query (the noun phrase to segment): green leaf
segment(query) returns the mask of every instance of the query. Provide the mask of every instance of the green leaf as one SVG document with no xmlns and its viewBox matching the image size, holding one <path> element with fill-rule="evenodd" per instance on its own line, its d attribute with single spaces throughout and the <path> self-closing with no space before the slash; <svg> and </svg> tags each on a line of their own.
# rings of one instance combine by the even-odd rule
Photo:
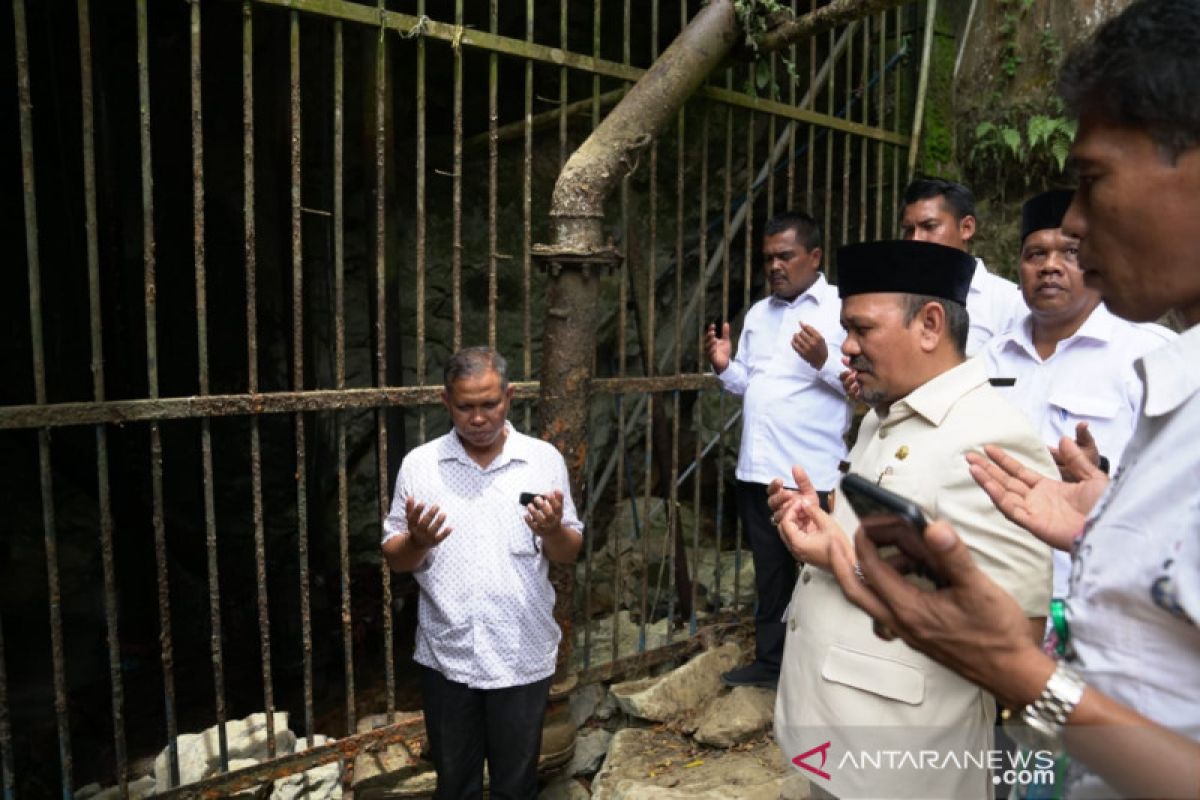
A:
<svg viewBox="0 0 1200 800">
<path fill-rule="evenodd" d="M 1056 139 L 1051 145 L 1051 151 L 1060 172 L 1064 171 L 1069 152 L 1070 143 L 1061 139 Z"/>
<path fill-rule="evenodd" d="M 1017 129 L 1008 127 L 1000 128 L 1000 135 L 1002 140 L 1009 148 L 1015 157 L 1020 158 L 1022 150 L 1022 138 L 1020 133 Z"/>
<path fill-rule="evenodd" d="M 978 124 L 975 130 L 975 139 L 980 140 L 995 134 L 996 127 L 991 121 L 983 121 Z"/>
<path fill-rule="evenodd" d="M 764 60 L 759 60 L 756 65 L 755 72 L 755 81 L 757 88 L 762 89 L 766 88 L 770 83 L 772 79 L 771 71 L 769 63 Z"/>
</svg>

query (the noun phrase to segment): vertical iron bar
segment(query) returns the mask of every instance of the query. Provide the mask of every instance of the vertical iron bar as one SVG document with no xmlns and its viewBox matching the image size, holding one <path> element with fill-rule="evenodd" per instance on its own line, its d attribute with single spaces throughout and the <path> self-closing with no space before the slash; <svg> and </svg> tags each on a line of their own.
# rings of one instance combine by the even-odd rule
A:
<svg viewBox="0 0 1200 800">
<path fill-rule="evenodd" d="M 522 214 L 523 243 L 522 248 L 522 373 L 525 380 L 532 380 L 532 173 L 533 61 L 527 58 L 524 63 L 524 100 Z M 527 43 L 533 44 L 534 26 L 534 0 L 526 0 L 526 19 L 525 38 Z M 530 403 L 524 403 L 524 431 L 531 431 L 532 411 Z"/>
<path fill-rule="evenodd" d="M 913 180 L 918 156 L 923 123 L 924 110 L 929 78 L 930 64 L 937 9 L 937 0 L 926 0 L 926 11 L 922 45 L 922 51 L 912 129 L 910 140 L 906 175 L 908 180 Z"/>
<path fill-rule="evenodd" d="M 463 55 L 461 47 L 456 43 L 453 49 L 453 122 L 452 140 L 453 158 L 452 193 L 452 252 L 451 256 L 452 270 L 452 350 L 456 352 L 462 347 L 462 143 L 463 117 Z M 455 0 L 455 23 L 461 29 L 463 25 L 463 0 Z"/>
<path fill-rule="evenodd" d="M 806 196 L 805 209 L 815 217 L 814 198 L 815 138 L 815 126 L 811 123 L 806 126 L 807 134 L 806 159 L 807 163 L 806 176 Z M 809 70 L 808 91 L 812 97 L 810 107 L 816 107 L 818 92 L 816 76 L 816 64 L 817 42 L 816 37 L 811 37 L 807 43 L 809 54 Z M 816 0 L 810 0 L 810 14 L 816 11 Z M 829 234 L 827 223 L 823 228 L 826 238 Z M 828 257 L 824 268 L 828 272 Z M 827 238 L 826 242 L 827 248 L 830 244 Z M 830 70 L 833 66 L 831 59 Z"/>
<path fill-rule="evenodd" d="M 841 136 L 843 146 L 842 151 L 842 162 L 840 171 L 843 179 L 842 188 L 842 231 L 841 244 L 849 243 L 850 237 L 849 209 L 850 181 L 850 172 L 852 165 L 852 140 L 850 134 L 844 132 Z M 845 95 L 844 106 L 848 120 L 853 118 L 853 95 L 854 39 L 851 35 L 847 41 L 844 72 L 844 91 Z"/>
<path fill-rule="evenodd" d="M 243 5 L 243 151 L 244 177 L 244 256 L 246 265 L 247 305 L 248 390 L 251 395 L 258 392 L 257 314 L 255 180 L 253 94 L 253 19 L 251 2 L 246 0 Z M 265 538 L 262 492 L 262 455 L 259 422 L 256 415 L 250 419 L 252 500 L 257 591 L 256 600 L 259 630 L 261 663 L 264 683 L 264 694 L 268 699 L 268 724 L 273 726 L 270 675 L 269 601 L 267 592 Z M 305 713 L 307 718 L 312 716 L 311 679 L 306 675 Z M 306 656 L 311 654 L 311 634 L 306 628 L 303 643 Z"/>
<path fill-rule="evenodd" d="M 894 227 L 899 216 L 900 186 L 899 164 L 900 152 L 899 146 L 892 146 L 892 212 L 889 218 L 889 223 Z M 895 70 L 893 77 L 893 97 L 897 100 L 893 105 L 893 130 L 899 133 L 901 125 L 901 117 L 899 103 L 901 95 L 901 85 L 900 70 Z M 902 8 L 896 7 L 895 13 L 894 47 L 898 53 L 902 46 Z"/>
<path fill-rule="evenodd" d="M 620 193 L 620 213 L 622 241 L 625 249 L 625 257 L 621 259 L 619 270 L 617 322 L 618 331 L 617 350 L 617 375 L 623 378 L 627 373 L 627 344 L 629 271 L 628 266 L 630 255 L 630 220 L 629 216 L 630 186 L 629 175 L 622 177 Z M 612 593 L 613 601 L 611 623 L 611 662 L 619 659 L 619 624 L 623 595 L 623 547 L 620 541 L 611 542 L 613 561 Z M 625 394 L 616 394 L 618 422 L 616 497 L 619 504 L 625 504 L 625 457 L 627 445 Z M 624 0 L 622 29 L 623 33 L 622 62 L 628 66 L 631 62 L 631 0 Z M 630 512 L 636 511 L 635 505 L 631 501 Z M 634 487 L 630 486 L 631 500 Z"/>
<path fill-rule="evenodd" d="M 769 218 L 774 215 L 775 189 L 775 172 L 773 164 L 768 163 L 767 176 L 765 215 Z M 778 100 L 777 74 L 777 54 L 773 52 L 769 55 L 770 75 L 770 81 L 768 85 L 768 98 L 773 101 Z M 777 122 L 775 114 L 769 114 L 768 120 L 767 140 L 773 148 L 777 138 L 776 131 Z M 770 158 L 770 150 L 768 150 L 768 162 Z"/>
<path fill-rule="evenodd" d="M 870 109 L 868 87 L 870 64 L 870 17 L 864 17 L 862 21 L 862 56 L 861 75 L 859 81 L 861 109 L 861 120 L 864 126 L 869 125 L 869 113 Z M 868 160 L 869 154 L 867 137 L 860 137 L 860 154 L 859 163 L 860 175 L 859 228 L 858 241 L 864 241 L 866 237 L 868 210 L 867 192 L 868 188 Z"/>
<path fill-rule="evenodd" d="M 289 45 L 290 143 L 292 279 L 292 386 L 296 391 L 304 390 L 303 240 L 302 217 L 302 111 L 300 81 L 301 75 L 301 60 L 299 17 L 295 10 L 290 15 Z M 308 545 L 306 423 L 302 413 L 296 413 L 294 418 L 295 440 L 295 472 L 297 511 L 297 549 L 302 595 L 308 583 Z M 264 703 L 267 714 L 268 756 L 274 758 L 273 689 L 271 671 L 269 626 L 267 626 L 263 650 Z"/>
<path fill-rule="evenodd" d="M 426 45 L 424 36 L 418 36 L 416 43 L 416 152 L 415 176 L 416 188 L 415 212 L 416 328 L 416 383 L 423 386 L 426 379 L 426 322 L 425 305 L 426 283 L 426 215 Z M 426 440 L 426 409 L 422 407 L 419 414 L 419 438 L 422 443 Z M 418 0 L 418 15 L 423 18 L 425 11 L 425 0 Z"/>
<path fill-rule="evenodd" d="M 694 526 L 693 547 L 690 572 L 691 584 L 689 635 L 695 635 L 698 626 L 697 589 L 700 558 L 700 529 L 701 487 L 703 472 L 701 440 L 700 436 L 704 395 L 700 390 L 693 405 L 692 428 L 694 439 L 693 463 L 697 466 L 693 482 L 693 516 Z M 707 220 L 708 183 L 711 104 L 705 103 L 701 123 L 700 206 L 698 258 L 695 285 L 697 307 L 703 310 L 707 286 L 705 272 L 708 261 Z M 705 362 L 703 347 L 706 315 L 702 312 L 696 315 L 696 355 L 697 371 L 702 369 Z"/>
<path fill-rule="evenodd" d="M 827 131 L 825 137 L 825 168 L 824 191 L 824 224 L 823 228 L 828 239 L 828 245 L 831 249 L 834 245 L 832 227 L 833 168 L 834 140 L 835 136 L 832 131 Z M 832 117 L 835 112 L 835 86 L 837 67 L 837 59 L 833 58 L 829 70 L 827 94 L 827 113 Z M 836 49 L 834 32 L 831 30 L 828 35 L 829 53 L 834 54 Z"/>
<path fill-rule="evenodd" d="M 4 800 L 16 800 L 16 780 L 15 776 L 11 728 L 8 711 L 6 658 L 3 633 L 2 617 L 0 620 L 0 775 L 3 779 L 2 786 Z M 128 796 L 127 788 L 122 784 L 122 797 Z"/>
<path fill-rule="evenodd" d="M 667 642 L 672 640 L 680 586 L 678 580 L 687 568 L 686 558 L 683 564 L 678 563 L 677 542 L 683 541 L 679 516 L 679 500 L 678 491 L 681 400 L 680 392 L 677 388 L 672 394 L 671 445 L 671 463 L 667 525 L 669 543 L 665 549 L 666 572 L 669 589 L 667 596 Z M 672 337 L 674 353 L 674 373 L 677 377 L 682 373 L 683 325 L 684 219 L 685 162 L 686 139 L 686 103 L 677 112 L 676 127 L 676 167 L 674 289 L 675 304 Z M 687 23 L 686 0 L 680 0 L 680 29 L 685 28 Z"/>
<path fill-rule="evenodd" d="M 487 339 L 489 347 L 496 348 L 497 302 L 497 181 L 498 143 L 497 129 L 498 105 L 498 54 L 493 50 L 489 55 L 488 99 L 489 107 L 488 132 L 488 250 Z M 498 0 L 490 0 L 490 32 L 495 35 L 498 31 Z"/>
<path fill-rule="evenodd" d="M 81 119 L 86 242 L 87 248 L 93 393 L 95 402 L 104 402 L 105 396 L 99 267 L 95 159 L 94 94 L 92 78 L 89 0 L 77 0 L 81 87 Z M 119 630 L 107 440 L 107 427 L 101 423 L 95 429 L 97 453 L 97 483 L 102 561 L 104 580 L 104 598 L 112 711 L 114 753 L 116 758 L 117 785 L 121 798 L 128 798 L 128 761 L 124 723 L 124 699 L 120 660 Z M 0 671 L 4 655 L 0 644 Z M 0 695 L 3 691 L 3 679 L 0 675 Z M 10 762 L 5 771 L 11 773 Z"/>
<path fill-rule="evenodd" d="M 565 66 L 559 70 L 559 163 L 560 167 L 565 164 L 568 156 L 566 149 L 568 113 L 567 107 L 569 98 L 568 71 Z M 569 43 L 568 10 L 568 0 L 560 0 L 560 47 L 563 51 L 570 52 Z"/>
<path fill-rule="evenodd" d="M 45 373 L 40 264 L 32 124 L 32 107 L 24 0 L 14 0 L 13 7 L 16 64 L 18 84 L 20 141 L 24 204 L 25 243 L 29 283 L 30 321 L 35 402 L 41 405 L 46 403 Z M 38 449 L 48 591 L 48 611 L 61 778 L 63 798 L 71 798 L 73 789 L 73 769 L 66 689 L 66 672 L 61 613 L 61 590 L 58 571 L 57 538 L 54 509 L 49 428 L 40 428 L 38 432 Z"/>
<path fill-rule="evenodd" d="M 724 140 L 725 144 L 722 195 L 721 280 L 721 295 L 718 319 L 722 323 L 728 319 L 730 304 L 730 253 L 733 151 L 733 107 L 725 105 L 725 121 Z M 719 556 L 721 548 L 723 520 L 725 479 L 724 464 L 724 429 L 726 392 L 721 391 L 718 399 L 719 441 L 718 481 L 717 490 L 717 547 L 718 559 L 715 567 L 714 584 L 714 611 L 720 611 L 720 595 L 722 568 Z M 732 70 L 726 69 L 726 88 L 730 87 Z M 735 561 L 740 560 L 740 547 L 735 552 Z M 737 576 L 735 571 L 735 596 L 736 601 Z"/>
<path fill-rule="evenodd" d="M 646 351 L 643 355 L 645 376 L 652 377 L 655 371 L 656 349 L 655 293 L 657 272 L 656 258 L 657 242 L 657 167 L 658 146 L 656 139 L 650 145 L 649 176 L 649 245 L 647 249 L 645 318 L 647 322 L 644 338 Z M 650 556 L 649 543 L 650 523 L 652 511 L 653 440 L 655 395 L 647 393 L 646 426 L 644 448 L 644 491 L 643 514 L 641 602 L 641 616 L 639 624 L 639 652 L 645 651 L 647 646 L 647 620 L 652 610 L 648 606 L 648 587 Z M 652 0 L 651 11 L 651 62 L 657 59 L 658 49 L 659 0 Z"/>
<path fill-rule="evenodd" d="M 592 615 L 591 608 L 592 593 L 591 589 L 594 537 L 585 537 L 583 596 L 583 660 L 584 670 L 591 666 Z M 592 47 L 593 57 L 598 60 L 601 55 L 602 0 L 593 0 L 593 34 Z M 591 122 L 593 131 L 600 121 L 600 79 L 598 73 L 593 73 L 592 84 Z M 586 529 L 591 530 L 594 493 L 593 472 L 591 468 L 585 469 L 587 498 L 584 523 Z M 589 446 L 587 460 L 591 461 L 592 451 Z M 593 364 L 592 374 L 597 374 Z"/>
<path fill-rule="evenodd" d="M 887 82 L 885 73 L 886 57 L 887 11 L 879 14 L 879 33 L 877 63 L 879 78 L 877 85 L 877 97 L 876 126 L 881 129 L 885 128 L 885 114 L 886 110 L 885 99 Z M 876 154 L 875 193 L 875 226 L 874 235 L 877 240 L 883 238 L 883 219 L 884 169 L 885 147 L 883 141 L 877 141 L 875 145 Z"/>
<path fill-rule="evenodd" d="M 387 97 L 387 75 L 388 67 L 384 0 L 378 0 L 380 24 L 377 35 L 375 54 L 374 118 L 375 124 L 374 185 L 375 217 L 374 223 L 375 287 L 376 380 L 379 387 L 388 386 L 387 326 L 386 201 L 387 178 L 386 165 L 386 138 L 388 118 Z M 342 607 L 344 668 L 347 690 L 347 733 L 351 735 L 357 731 L 353 651 L 352 587 L 350 580 L 349 528 L 339 532 L 339 557 L 342 574 Z M 380 524 L 388 513 L 389 492 L 388 425 L 387 408 L 376 408 L 377 501 Z M 380 575 L 382 592 L 380 612 L 390 630 L 390 570 L 380 563 Z M 384 657 L 387 682 L 392 670 L 389 648 Z M 346 518 L 348 524 L 348 479 L 339 489 L 339 494 L 346 493 Z M 388 693 L 388 713 L 394 710 L 393 689 L 385 689 Z"/>
<path fill-rule="evenodd" d="M 193 198 L 193 247 L 197 325 L 198 386 L 201 397 L 209 393 L 205 227 L 203 125 L 201 79 L 201 12 L 199 0 L 190 0 L 190 86 Z M 210 642 L 218 739 L 218 756 L 222 772 L 229 769 L 224 680 L 218 552 L 213 484 L 213 468 L 211 419 L 206 417 L 201 419 L 201 443 L 203 496 L 205 520 L 210 622 Z"/>
<path fill-rule="evenodd" d="M 787 190 L 785 205 L 786 209 L 793 209 L 795 205 L 795 169 L 796 135 L 797 124 L 793 121 L 789 123 L 789 136 L 787 174 Z M 789 49 L 790 67 L 788 71 L 789 93 L 789 104 L 795 108 L 797 97 L 797 87 L 796 66 L 798 50 L 794 42 Z M 792 17 L 797 16 L 797 0 L 792 0 L 791 5 Z"/>
<path fill-rule="evenodd" d="M 158 397 L 156 265 L 150 112 L 147 0 L 137 0 L 137 52 L 139 95 L 139 117 L 143 219 L 144 299 L 147 349 L 148 394 L 151 399 Z M 150 428 L 153 511 L 152 523 L 154 531 L 160 637 L 160 656 L 162 665 L 169 760 L 169 782 L 172 787 L 179 784 L 178 750 L 173 667 L 173 650 L 169 601 L 168 560 L 166 551 L 162 480 L 163 476 L 161 434 L 159 422 L 152 422 Z"/>
<path fill-rule="evenodd" d="M 334 23 L 333 81 L 333 230 L 335 384 L 338 390 L 345 389 L 345 324 L 344 169 L 344 125 L 345 51 L 343 23 L 339 20 Z M 348 534 L 348 489 L 345 414 L 335 412 L 335 432 L 337 447 L 339 549 Z M 386 597 L 384 597 L 385 657 L 386 685 L 390 714 L 394 697 L 393 669 L 390 654 L 391 621 Z M 309 622 L 310 606 L 307 587 L 302 596 L 302 616 Z M 385 562 L 382 566 L 381 580 L 385 593 L 389 587 L 389 572 Z M 308 742 L 312 742 L 313 731 L 311 721 L 306 719 Z M 311 662 L 311 653 L 306 653 L 306 661 Z"/>
</svg>

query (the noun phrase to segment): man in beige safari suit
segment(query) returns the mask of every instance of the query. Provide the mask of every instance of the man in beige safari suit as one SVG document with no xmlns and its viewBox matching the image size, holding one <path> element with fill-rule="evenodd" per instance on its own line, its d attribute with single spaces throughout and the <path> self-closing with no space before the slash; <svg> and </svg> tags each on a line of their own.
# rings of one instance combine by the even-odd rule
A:
<svg viewBox="0 0 1200 800">
<path fill-rule="evenodd" d="M 916 502 L 928 519 L 952 520 L 984 570 L 1016 598 L 1031 621 L 1030 636 L 1040 636 L 1050 596 L 1051 551 L 1026 531 L 1007 521 L 970 476 L 964 454 L 995 442 L 1037 470 L 1052 475 L 1056 469 L 1046 449 L 1026 419 L 992 388 L 980 362 L 963 360 L 968 323 L 964 303 L 975 263 L 966 253 L 936 244 L 906 241 L 861 244 L 843 248 L 838 255 L 838 280 L 846 338 L 842 350 L 869 407 L 847 469 Z M 801 465 L 793 471 L 800 492 L 788 492 L 773 484 L 772 508 L 784 542 L 804 566 L 788 611 L 784 658 L 775 711 L 775 733 L 786 757 L 812 781 L 815 796 L 847 798 L 990 798 L 993 769 L 1007 769 L 1005 752 L 991 753 L 996 704 L 989 694 L 873 626 L 869 617 L 847 601 L 828 567 L 831 547 L 850 553 L 858 519 L 843 497 L 835 497 L 832 516 L 820 511 Z"/>
</svg>

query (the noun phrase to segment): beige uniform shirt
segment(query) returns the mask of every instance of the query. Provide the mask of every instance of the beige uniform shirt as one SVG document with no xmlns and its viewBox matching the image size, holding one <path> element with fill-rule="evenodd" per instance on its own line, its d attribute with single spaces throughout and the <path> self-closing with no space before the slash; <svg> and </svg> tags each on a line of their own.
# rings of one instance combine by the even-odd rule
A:
<svg viewBox="0 0 1200 800">
<path fill-rule="evenodd" d="M 806 565 L 792 595 L 775 716 L 776 737 L 789 761 L 829 741 L 828 748 L 802 759 L 806 777 L 840 798 L 990 797 L 992 783 L 988 768 L 996 704 L 987 693 L 898 640 L 886 642 L 874 635 L 870 618 L 846 600 L 831 573 Z M 1046 616 L 1051 586 L 1051 549 L 1021 528 L 1007 521 L 970 476 L 964 454 L 992 442 L 1043 473 L 1056 475 L 1052 459 L 1028 421 L 992 388 L 979 361 L 970 360 L 930 381 L 893 405 L 883 420 L 874 411 L 866 415 L 850 458 L 849 469 L 917 502 L 928 518 L 951 521 L 981 568 L 1015 597 L 1029 617 Z M 835 502 L 834 517 L 849 536 L 859 525 L 847 502 Z"/>
</svg>

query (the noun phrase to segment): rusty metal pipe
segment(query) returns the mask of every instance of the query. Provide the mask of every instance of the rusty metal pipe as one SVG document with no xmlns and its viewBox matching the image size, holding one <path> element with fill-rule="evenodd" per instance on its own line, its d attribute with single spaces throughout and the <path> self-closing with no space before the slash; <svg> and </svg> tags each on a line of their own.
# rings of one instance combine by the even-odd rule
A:
<svg viewBox="0 0 1200 800">
<path fill-rule="evenodd" d="M 560 249 L 588 252 L 598 248 L 602 238 L 601 224 L 604 200 L 621 179 L 635 166 L 639 152 L 674 119 L 677 111 L 729 52 L 738 38 L 738 26 L 732 0 L 714 0 L 700 11 L 647 72 L 570 158 L 561 172 L 554 189 L 550 213 L 555 228 L 556 244 Z"/>
</svg>

